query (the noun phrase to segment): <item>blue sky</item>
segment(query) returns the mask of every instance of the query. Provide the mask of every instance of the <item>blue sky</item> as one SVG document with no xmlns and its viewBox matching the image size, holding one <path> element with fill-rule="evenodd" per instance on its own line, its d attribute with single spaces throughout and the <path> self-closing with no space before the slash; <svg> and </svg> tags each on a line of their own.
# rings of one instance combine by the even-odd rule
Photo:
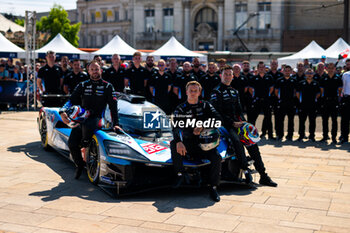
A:
<svg viewBox="0 0 350 233">
<path fill-rule="evenodd" d="M 25 12 L 26 10 L 31 11 L 41 12 L 50 11 L 50 9 L 55 4 L 53 3 L 57 3 L 67 10 L 76 8 L 76 0 L 0 0 L 0 12 L 3 13 L 11 13 L 15 15 L 18 15 L 25 16 Z"/>
</svg>

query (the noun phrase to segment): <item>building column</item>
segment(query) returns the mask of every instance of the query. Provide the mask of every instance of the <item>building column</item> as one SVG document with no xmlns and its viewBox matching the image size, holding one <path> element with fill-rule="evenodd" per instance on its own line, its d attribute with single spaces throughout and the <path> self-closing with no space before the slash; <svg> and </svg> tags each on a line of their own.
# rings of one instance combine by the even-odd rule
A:
<svg viewBox="0 0 350 233">
<path fill-rule="evenodd" d="M 191 0 L 183 0 L 184 8 L 184 45 L 186 48 L 191 49 L 191 27 L 190 12 Z"/>
<path fill-rule="evenodd" d="M 223 5 L 224 1 L 223 0 L 219 0 L 217 1 L 218 7 L 218 35 L 217 50 L 222 51 L 223 49 L 223 36 L 224 20 L 223 9 Z"/>
</svg>

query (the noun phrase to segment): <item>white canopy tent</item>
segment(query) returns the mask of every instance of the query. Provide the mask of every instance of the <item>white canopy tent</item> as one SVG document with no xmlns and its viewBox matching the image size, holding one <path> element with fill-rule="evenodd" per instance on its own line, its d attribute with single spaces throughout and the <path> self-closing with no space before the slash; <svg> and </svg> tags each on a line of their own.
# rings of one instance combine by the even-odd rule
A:
<svg viewBox="0 0 350 233">
<path fill-rule="evenodd" d="M 313 59 L 318 61 L 323 56 L 326 54 L 326 51 L 314 41 L 313 41 L 309 44 L 305 47 L 305 48 L 298 52 L 290 56 L 279 58 L 278 59 L 279 64 L 285 64 L 289 65 L 293 67 L 296 67 L 297 62 L 301 62 L 305 59 L 307 59 L 311 60 L 311 64 Z"/>
<path fill-rule="evenodd" d="M 46 56 L 46 52 L 50 50 L 56 52 L 56 57 L 59 58 L 62 56 L 67 56 L 71 59 L 77 59 L 75 58 L 86 59 L 90 59 L 90 54 L 86 52 L 82 51 L 75 47 L 71 44 L 59 33 L 58 35 L 47 44 L 41 48 L 35 51 L 38 55 L 39 58 L 43 58 Z"/>
<path fill-rule="evenodd" d="M 335 42 L 330 46 L 330 47 L 326 49 L 326 54 L 325 52 L 326 58 L 327 56 L 326 62 L 335 62 L 337 61 L 340 54 L 349 54 L 350 52 L 350 45 L 345 42 L 342 38 L 340 38 Z M 343 63 L 342 61 L 339 63 Z"/>
<path fill-rule="evenodd" d="M 121 38 L 117 35 L 116 35 L 103 47 L 100 49 L 90 54 L 96 55 L 100 55 L 103 59 L 111 59 L 113 54 L 119 54 L 122 60 L 131 60 L 133 54 L 138 51 L 129 45 Z"/>
<path fill-rule="evenodd" d="M 12 58 L 23 57 L 24 57 L 25 51 L 10 41 L 4 36 L 0 33 L 0 57 Z"/>
<path fill-rule="evenodd" d="M 149 54 L 150 55 L 154 56 L 157 61 L 160 57 L 161 58 L 166 60 L 170 58 L 176 58 L 177 60 L 188 61 L 193 59 L 191 58 L 197 57 L 202 61 L 206 62 L 207 60 L 207 56 L 202 54 L 196 53 L 185 48 L 181 43 L 177 41 L 175 37 L 173 36 L 161 47 L 157 50 Z"/>
</svg>

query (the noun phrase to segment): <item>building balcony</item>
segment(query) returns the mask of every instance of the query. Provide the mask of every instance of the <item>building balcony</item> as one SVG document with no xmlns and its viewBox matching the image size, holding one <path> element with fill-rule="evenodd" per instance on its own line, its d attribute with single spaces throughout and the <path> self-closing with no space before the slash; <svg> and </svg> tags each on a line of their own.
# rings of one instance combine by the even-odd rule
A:
<svg viewBox="0 0 350 233">
<path fill-rule="evenodd" d="M 169 32 L 155 31 L 153 32 L 141 32 L 137 33 L 137 40 L 144 41 L 157 41 L 157 40 L 161 41 L 165 41 L 169 40 L 172 36 L 176 36 L 177 33 L 175 32 Z"/>
<path fill-rule="evenodd" d="M 280 39 L 282 35 L 282 31 L 278 29 L 269 28 L 263 29 L 251 29 L 245 28 L 247 29 L 241 29 L 238 33 L 239 37 L 242 39 L 248 40 L 253 39 L 251 40 L 260 39 Z M 238 38 L 233 33 L 234 30 L 229 30 L 231 31 L 226 31 L 225 39 L 233 39 Z"/>
</svg>

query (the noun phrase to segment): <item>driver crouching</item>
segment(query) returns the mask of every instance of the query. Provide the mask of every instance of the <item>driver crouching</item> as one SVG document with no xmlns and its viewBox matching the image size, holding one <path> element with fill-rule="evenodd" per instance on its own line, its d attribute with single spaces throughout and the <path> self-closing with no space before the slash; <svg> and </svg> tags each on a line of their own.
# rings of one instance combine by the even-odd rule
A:
<svg viewBox="0 0 350 233">
<path fill-rule="evenodd" d="M 212 200 L 218 202 L 220 199 L 217 189 L 220 180 L 221 164 L 221 157 L 215 147 L 204 150 L 200 146 L 199 136 L 204 128 L 197 125 L 207 120 L 213 120 L 221 124 L 221 117 L 210 103 L 199 99 L 202 89 L 201 85 L 196 81 L 191 81 L 187 83 L 186 88 L 187 101 L 177 106 L 174 112 L 173 125 L 173 132 L 174 138 L 170 144 L 171 154 L 176 175 L 177 177 L 173 188 L 178 188 L 185 180 L 183 158 L 189 157 L 192 159 L 207 159 L 210 161 L 209 188 L 209 193 Z M 186 123 L 195 121 L 196 124 L 186 125 Z"/>
</svg>

